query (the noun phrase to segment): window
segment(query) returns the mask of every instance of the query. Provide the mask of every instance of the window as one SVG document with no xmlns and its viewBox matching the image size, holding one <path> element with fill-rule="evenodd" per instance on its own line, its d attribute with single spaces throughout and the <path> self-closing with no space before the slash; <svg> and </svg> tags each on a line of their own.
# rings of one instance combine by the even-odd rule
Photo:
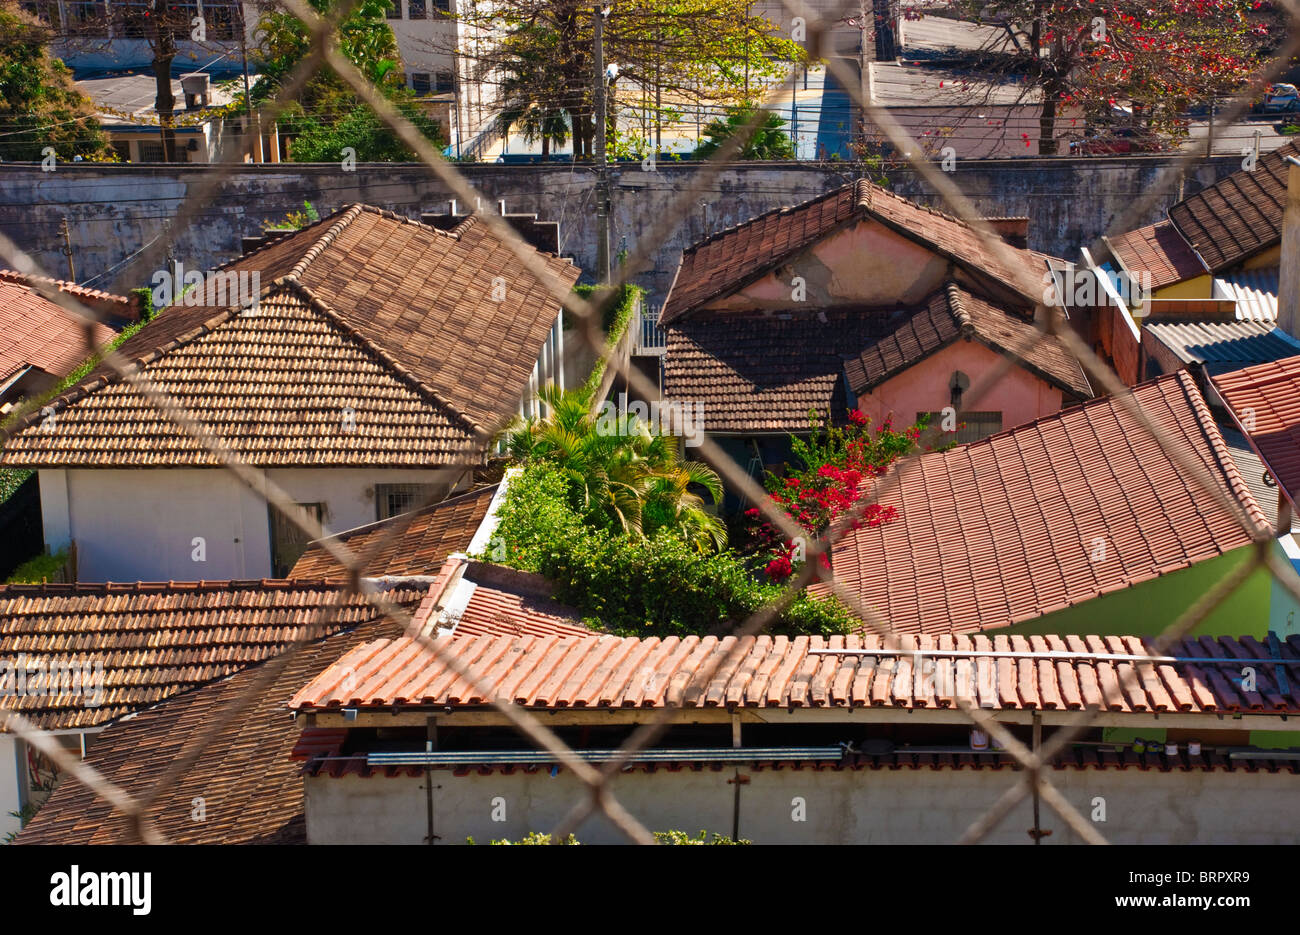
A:
<svg viewBox="0 0 1300 935">
<path fill-rule="evenodd" d="M 431 85 L 430 73 L 411 73 L 411 86 L 413 91 L 417 94 L 424 95 L 429 93 Z"/>
<path fill-rule="evenodd" d="M 208 0 L 203 5 L 203 13 L 207 38 L 211 40 L 238 40 L 240 33 L 241 14 L 234 4 L 219 4 Z"/>
<path fill-rule="evenodd" d="M 65 4 L 66 23 L 68 32 L 82 37 L 95 38 L 108 37 L 108 18 L 102 0 L 77 0 Z"/>
<path fill-rule="evenodd" d="M 957 413 L 956 422 L 957 428 L 955 438 L 960 444 L 979 440 L 1002 430 L 1002 413 L 998 411 L 971 411 Z M 929 412 L 929 428 L 944 429 L 945 412 Z M 927 413 L 917 413 L 918 420 Z M 950 417 L 953 410 L 948 410 Z"/>
<path fill-rule="evenodd" d="M 453 75 L 451 71 L 440 71 L 436 73 L 436 83 L 435 90 L 439 93 L 454 91 L 454 86 Z"/>
<path fill-rule="evenodd" d="M 408 19 L 414 20 L 427 18 L 428 14 L 426 4 L 426 0 L 408 0 Z"/>
<path fill-rule="evenodd" d="M 382 520 L 405 513 L 423 506 L 432 499 L 435 489 L 433 484 L 376 484 L 375 489 L 377 519 Z"/>
<path fill-rule="evenodd" d="M 277 579 L 287 577 L 291 569 L 306 549 L 309 538 L 295 523 L 273 506 L 268 506 L 271 540 L 271 555 L 274 575 Z M 323 503 L 316 502 L 296 504 L 319 522 L 323 521 Z"/>
<path fill-rule="evenodd" d="M 450 13 L 450 0 L 433 0 L 435 8 L 446 13 Z"/>
<path fill-rule="evenodd" d="M 142 140 L 138 142 L 139 161 L 145 163 L 158 162 L 156 163 L 166 162 L 163 144 L 160 140 L 156 141 L 148 140 Z"/>
<path fill-rule="evenodd" d="M 388 19 L 394 19 L 398 20 L 402 19 L 401 0 L 390 0 L 390 5 L 386 15 Z"/>
</svg>

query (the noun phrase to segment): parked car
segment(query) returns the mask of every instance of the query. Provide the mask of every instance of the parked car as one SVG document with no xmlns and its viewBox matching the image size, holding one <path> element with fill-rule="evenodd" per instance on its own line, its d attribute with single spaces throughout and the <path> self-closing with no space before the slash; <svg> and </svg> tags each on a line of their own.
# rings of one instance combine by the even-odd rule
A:
<svg viewBox="0 0 1300 935">
<path fill-rule="evenodd" d="M 1159 140 L 1135 127 L 1120 127 L 1099 132 L 1080 140 L 1070 141 L 1070 151 L 1071 155 L 1098 155 L 1161 151 L 1163 147 Z"/>
<path fill-rule="evenodd" d="M 1271 85 L 1265 93 L 1262 105 L 1263 112 L 1268 113 L 1291 112 L 1300 110 L 1300 91 L 1292 84 L 1281 83 Z"/>
</svg>

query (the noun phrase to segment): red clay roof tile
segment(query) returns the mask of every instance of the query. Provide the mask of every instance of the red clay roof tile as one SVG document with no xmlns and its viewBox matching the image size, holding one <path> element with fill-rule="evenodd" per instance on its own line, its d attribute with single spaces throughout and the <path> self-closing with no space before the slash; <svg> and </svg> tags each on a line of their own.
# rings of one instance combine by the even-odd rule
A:
<svg viewBox="0 0 1300 935">
<path fill-rule="evenodd" d="M 1294 506 L 1300 496 L 1300 355 L 1261 364 L 1212 377 L 1213 383 L 1267 469 Z"/>
<path fill-rule="evenodd" d="M 898 521 L 849 533 L 833 550 L 836 577 L 901 632 L 937 632 L 985 629 L 1023 622 L 1247 545 L 1253 540 L 1249 522 L 1262 531 L 1267 521 L 1238 472 L 1192 378 L 1183 371 L 1134 387 L 1135 400 L 1168 438 L 1205 469 L 1221 492 L 1241 508 L 1241 515 L 1222 509 L 1114 398 L 1101 398 L 949 451 L 926 454 L 903 465 L 879 502 L 898 508 Z"/>
</svg>

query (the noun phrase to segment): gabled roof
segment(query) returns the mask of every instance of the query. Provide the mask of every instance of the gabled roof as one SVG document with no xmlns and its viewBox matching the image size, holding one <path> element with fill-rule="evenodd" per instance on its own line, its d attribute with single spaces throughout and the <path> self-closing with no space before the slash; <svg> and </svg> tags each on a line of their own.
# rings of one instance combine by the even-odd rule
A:
<svg viewBox="0 0 1300 935">
<path fill-rule="evenodd" d="M 1292 142 L 1259 157 L 1254 169 L 1238 171 L 1169 208 L 1168 217 L 1188 244 L 1198 253 L 1212 272 L 1219 272 L 1280 241 L 1288 178 L 1287 157 L 1300 156 L 1300 144 Z"/>
<path fill-rule="evenodd" d="M 1294 507 L 1300 495 L 1300 355 L 1213 376 L 1213 383 L 1257 453 Z"/>
<path fill-rule="evenodd" d="M 627 638 L 606 635 L 569 639 L 562 637 L 442 637 L 429 649 L 406 638 L 380 639 L 353 649 L 298 691 L 288 705 L 296 711 L 319 712 L 343 708 L 480 707 L 496 699 L 533 708 L 562 709 L 663 708 L 854 708 L 955 709 L 961 699 L 986 710 L 1100 710 L 1118 713 L 1300 713 L 1300 637 L 1278 646 L 1289 677 L 1279 681 L 1271 666 L 1260 665 L 1256 692 L 1242 691 L 1230 665 L 1179 660 L 1266 661 L 1271 650 L 1252 638 L 1181 640 L 1154 664 L 1097 655 L 1148 656 L 1150 642 L 1138 636 L 903 636 L 886 645 L 876 636 L 796 637 L 786 636 Z M 932 651 L 934 678 L 918 679 L 915 651 Z M 451 670 L 443 655 L 451 655 L 478 679 L 482 692 Z M 1043 659 L 1017 658 L 1010 653 L 1055 653 Z M 818 654 L 823 649 L 848 649 L 848 653 Z"/>
<path fill-rule="evenodd" d="M 1031 321 L 1020 315 L 1006 311 L 950 281 L 946 289 L 931 296 L 929 302 L 891 332 L 847 360 L 845 366 L 846 375 L 855 394 L 862 395 L 936 351 L 961 339 L 978 340 L 995 351 L 1011 355 L 1025 368 L 1077 398 L 1086 398 L 1092 395 L 1091 387 L 1081 366 L 1056 336 L 1045 334 Z"/>
<path fill-rule="evenodd" d="M 0 270 L 0 382 L 29 366 L 56 377 L 64 377 L 91 356 L 92 349 L 87 347 L 84 328 L 59 306 L 43 297 L 30 287 L 28 279 L 10 271 Z M 61 289 L 80 301 L 89 298 L 85 293 L 121 300 L 122 313 L 127 314 L 128 300 L 49 279 L 48 287 Z M 105 324 L 94 324 L 93 331 L 94 350 L 112 341 L 116 332 Z"/>
<path fill-rule="evenodd" d="M 374 208 L 357 204 L 223 267 L 221 275 L 258 273 L 262 290 L 258 309 L 173 305 L 119 349 L 248 460 L 260 466 L 430 466 L 477 460 L 490 423 L 513 412 L 526 389 L 536 360 L 560 309 L 545 285 L 521 270 L 513 254 L 473 217 L 447 233 Z M 46 430 L 36 414 L 4 445 L 4 464 L 33 467 L 211 465 L 215 461 L 157 415 L 144 399 L 104 367 L 54 402 L 54 427 Z M 570 263 L 546 256 L 556 286 L 567 290 L 579 273 Z"/>
<path fill-rule="evenodd" d="M 46 686 L 37 691 L 28 674 L 26 692 L 15 692 L 16 673 L 0 667 L 0 703 L 0 712 L 16 711 L 44 729 L 94 728 L 232 674 L 275 655 L 300 638 L 316 638 L 377 618 L 377 611 L 360 597 L 343 594 L 339 582 L 265 580 L 175 583 L 0 585 L 0 661 L 36 673 L 58 664 L 87 674 L 81 694 L 54 694 Z M 393 587 L 385 596 L 414 606 L 426 590 L 424 586 Z"/>
<path fill-rule="evenodd" d="M 963 222 L 936 210 L 918 205 L 862 179 L 805 203 L 765 213 L 695 244 L 685 251 L 661 315 L 661 324 L 669 323 L 709 301 L 730 294 L 762 276 L 778 264 L 858 219 L 873 219 L 974 272 L 1001 283 L 1024 297 L 1030 308 L 1041 300 L 1043 263 L 1029 251 L 1005 245 L 997 254 L 987 251 L 979 234 Z"/>
<path fill-rule="evenodd" d="M 898 521 L 849 533 L 835 547 L 832 560 L 838 580 L 901 632 L 954 633 L 1001 627 L 1028 621 L 1246 546 L 1253 541 L 1252 530 L 1265 531 L 1268 522 L 1238 470 L 1190 374 L 1180 371 L 1134 387 L 1135 401 L 1171 442 L 1205 469 L 1215 487 L 1240 507 L 1241 516 L 1218 505 L 1113 397 L 1100 398 L 948 451 L 924 454 L 902 465 L 877 502 L 898 509 Z"/>
<path fill-rule="evenodd" d="M 966 338 L 977 340 L 998 352 L 1009 352 L 1029 339 L 1035 342 L 1017 361 L 1021 366 L 1075 398 L 1093 395 L 1082 368 L 1055 336 L 1042 335 L 1028 318 L 1000 308 L 952 283 L 931 295 L 920 307 L 793 309 L 778 311 L 699 311 L 668 326 L 663 378 L 665 398 L 694 400 L 702 406 L 707 431 L 806 431 L 810 408 L 840 421 L 849 403 L 844 384 L 860 395 L 953 342 Z"/>
<path fill-rule="evenodd" d="M 268 663 L 283 667 L 262 685 L 263 668 L 251 665 L 228 678 L 167 699 L 130 719 L 109 726 L 90 748 L 87 763 L 131 795 L 143 794 L 174 763 L 194 737 L 209 729 L 251 691 L 255 693 L 247 707 L 217 726 L 212 740 L 195 761 L 158 794 L 149 813 L 162 833 L 174 843 L 306 843 L 301 763 L 324 731 L 312 731 L 288 716 L 287 699 L 356 647 L 402 637 L 401 625 L 360 608 L 346 618 L 350 628 L 308 644 L 283 661 Z M 537 577 L 453 559 L 432 584 L 398 583 L 384 595 L 410 609 L 423 598 L 415 613 L 416 625 L 439 623 L 430 617 L 445 591 L 469 595 L 456 628 L 459 639 L 488 634 L 513 638 L 516 634 L 581 637 L 591 633 L 540 594 Z M 19 836 L 19 843 L 114 843 L 128 839 L 129 821 L 79 782 L 64 781 Z M 194 797 L 203 796 L 208 818 L 200 823 L 190 819 Z M 459 588 L 454 572 L 475 584 Z M 293 620 L 306 616 L 300 608 Z"/>
<path fill-rule="evenodd" d="M 412 626 L 426 633 L 445 632 L 460 635 L 520 635 L 573 637 L 590 635 L 593 631 L 582 624 L 577 611 L 552 599 L 552 584 L 541 576 L 503 566 L 470 560 L 463 556 L 454 556 L 447 559 L 414 615 Z"/>
<path fill-rule="evenodd" d="M 303 727 L 288 716 L 284 700 L 352 647 L 372 640 L 399 637 L 403 628 L 389 620 L 375 620 L 300 648 L 265 685 L 262 666 L 251 666 L 224 680 L 169 699 L 129 720 L 108 727 L 90 748 L 85 762 L 132 796 L 157 793 L 148 814 L 164 837 L 177 844 L 306 844 L 301 767 L 290 758 Z M 82 784 L 70 779 L 61 782 L 16 840 L 21 844 L 97 844 L 132 843 L 130 820 Z M 164 787 L 155 789 L 155 783 L 180 758 L 193 739 L 216 726 L 215 735 L 196 760 Z M 205 821 L 191 819 L 195 799 L 203 798 Z M 250 692 L 256 692 L 247 706 L 219 725 Z"/>
<path fill-rule="evenodd" d="M 1137 278 L 1137 285 L 1146 286 L 1145 276 L 1150 275 L 1150 288 L 1157 289 L 1208 273 L 1205 265 L 1172 224 L 1167 220 L 1125 233 L 1104 238 L 1112 253 L 1125 269 Z"/>
<path fill-rule="evenodd" d="M 403 575 L 427 575 L 436 573 L 452 553 L 467 551 L 499 487 L 494 485 L 469 492 L 420 509 L 338 534 L 330 538 L 360 557 L 379 547 L 363 571 L 364 576 Z M 344 571 L 318 540 L 309 545 L 292 569 L 290 577 L 295 578 L 343 575 Z"/>
</svg>

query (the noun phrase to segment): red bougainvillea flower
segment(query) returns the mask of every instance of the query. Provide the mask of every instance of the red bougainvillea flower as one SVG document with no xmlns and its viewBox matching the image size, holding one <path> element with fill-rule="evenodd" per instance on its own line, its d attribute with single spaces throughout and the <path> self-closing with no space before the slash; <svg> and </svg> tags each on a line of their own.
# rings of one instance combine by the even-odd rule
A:
<svg viewBox="0 0 1300 935">
<path fill-rule="evenodd" d="M 765 573 L 770 580 L 777 582 L 785 581 L 793 572 L 793 567 L 789 557 L 782 555 L 771 560 L 766 566 Z"/>
<path fill-rule="evenodd" d="M 861 427 L 866 425 L 868 421 L 867 417 L 858 409 L 852 409 L 848 411 L 848 419 L 853 425 Z"/>
</svg>

